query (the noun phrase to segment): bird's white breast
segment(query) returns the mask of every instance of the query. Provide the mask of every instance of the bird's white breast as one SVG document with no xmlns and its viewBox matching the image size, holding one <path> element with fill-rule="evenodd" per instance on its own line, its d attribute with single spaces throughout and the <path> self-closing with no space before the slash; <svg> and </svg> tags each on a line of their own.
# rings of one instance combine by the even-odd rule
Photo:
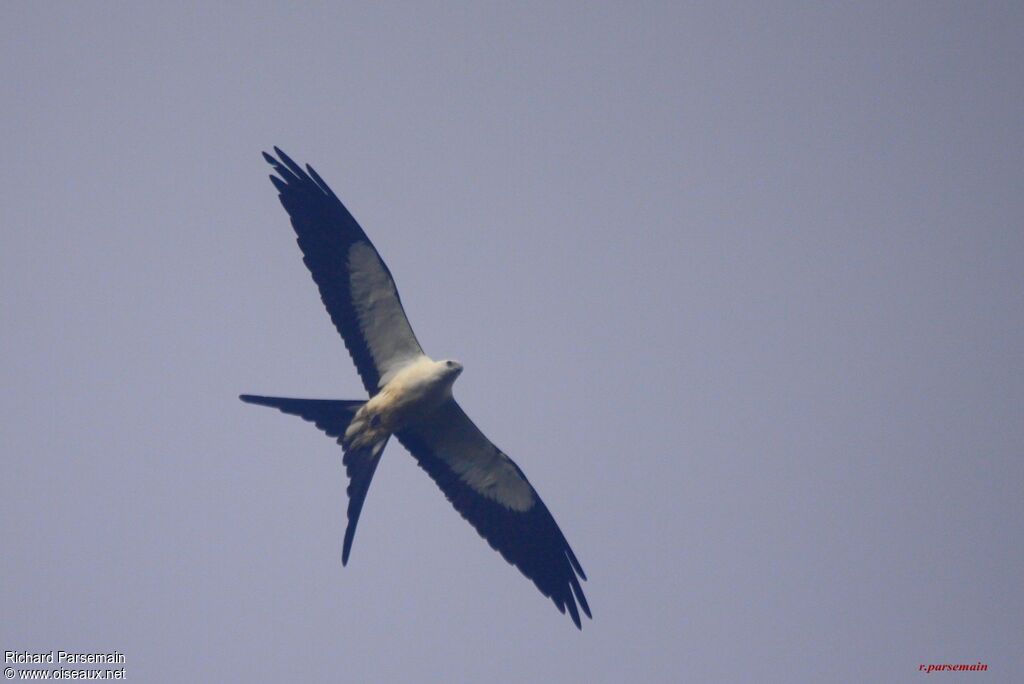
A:
<svg viewBox="0 0 1024 684">
<path fill-rule="evenodd" d="M 399 431 L 403 426 L 432 411 L 451 395 L 451 380 L 445 376 L 438 363 L 423 355 L 398 371 L 390 380 L 365 406 L 367 414 L 380 416 L 380 424 L 391 432 Z"/>
</svg>

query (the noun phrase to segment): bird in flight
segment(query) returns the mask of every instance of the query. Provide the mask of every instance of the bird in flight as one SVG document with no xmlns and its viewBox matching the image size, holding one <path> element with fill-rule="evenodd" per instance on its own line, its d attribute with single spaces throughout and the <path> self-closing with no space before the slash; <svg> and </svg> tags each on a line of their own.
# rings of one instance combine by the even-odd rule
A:
<svg viewBox="0 0 1024 684">
<path fill-rule="evenodd" d="M 434 361 L 424 353 L 408 321 L 390 271 L 356 220 L 311 166 L 301 167 L 275 146 L 276 157 L 262 154 L 276 174 L 270 176 L 297 236 L 297 242 L 331 320 L 342 337 L 369 396 L 368 400 L 323 400 L 241 395 L 241 401 L 279 409 L 313 423 L 342 446 L 348 483 L 348 521 L 343 543 L 342 562 L 347 565 L 359 516 L 373 476 L 388 439 L 394 434 L 460 513 L 495 550 L 516 567 L 581 628 L 579 610 L 592 617 L 579 580 L 587 577 L 555 520 L 519 467 L 480 431 L 455 400 L 451 388 L 464 367 L 454 360 Z"/>
</svg>

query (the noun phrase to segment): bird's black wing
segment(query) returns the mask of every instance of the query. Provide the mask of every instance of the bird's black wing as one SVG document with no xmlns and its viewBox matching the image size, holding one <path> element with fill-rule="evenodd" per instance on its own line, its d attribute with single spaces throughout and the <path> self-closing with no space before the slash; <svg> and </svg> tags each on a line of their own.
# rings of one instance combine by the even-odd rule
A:
<svg viewBox="0 0 1024 684">
<path fill-rule="evenodd" d="M 409 428 L 397 433 L 398 438 L 441 489 L 456 509 L 490 545 L 534 583 L 563 613 L 567 610 L 577 627 L 582 626 L 576 602 L 589 618 L 591 612 L 579 582 L 586 579 L 583 569 L 551 514 L 518 466 L 486 438 L 452 398 L 435 413 Z"/>
<path fill-rule="evenodd" d="M 276 146 L 277 159 L 264 152 L 264 157 L 278 175 L 269 177 L 278 190 L 280 200 L 290 217 L 304 259 L 334 325 L 343 338 L 368 393 L 373 396 L 392 374 L 423 353 L 407 319 L 391 274 L 374 247 L 356 221 L 329 187 L 309 165 L 304 170 Z"/>
</svg>

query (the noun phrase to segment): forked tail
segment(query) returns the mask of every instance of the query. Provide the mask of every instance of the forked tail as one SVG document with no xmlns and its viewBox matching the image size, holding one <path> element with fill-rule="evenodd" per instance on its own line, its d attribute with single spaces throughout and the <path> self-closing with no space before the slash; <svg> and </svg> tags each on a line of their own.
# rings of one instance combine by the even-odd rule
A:
<svg viewBox="0 0 1024 684">
<path fill-rule="evenodd" d="M 310 422 L 341 444 L 346 430 L 364 401 L 304 399 L 259 396 L 255 395 L 239 395 L 243 402 L 276 408 L 285 413 L 296 415 Z M 349 480 L 347 491 L 349 498 L 347 517 L 348 521 L 344 539 L 342 561 L 347 563 L 360 513 L 381 454 L 387 442 L 387 435 L 381 441 L 345 450 L 343 460 Z"/>
</svg>

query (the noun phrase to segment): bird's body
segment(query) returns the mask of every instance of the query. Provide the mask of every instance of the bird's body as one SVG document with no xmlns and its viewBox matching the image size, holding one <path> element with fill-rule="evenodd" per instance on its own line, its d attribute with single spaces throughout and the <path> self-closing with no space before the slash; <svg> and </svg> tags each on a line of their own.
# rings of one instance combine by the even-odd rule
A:
<svg viewBox="0 0 1024 684">
<path fill-rule="evenodd" d="M 358 410 L 344 434 L 342 444 L 346 449 L 357 449 L 386 440 L 390 435 L 421 421 L 432 414 L 446 401 L 452 397 L 452 385 L 462 370 L 462 366 L 452 361 L 435 361 L 424 355 L 397 370 L 388 382 Z"/>
<path fill-rule="evenodd" d="M 309 165 L 304 169 L 275 147 L 279 159 L 264 155 L 278 175 L 270 177 L 290 218 L 304 259 L 332 321 L 344 340 L 369 396 L 367 400 L 321 400 L 241 395 L 242 401 L 273 407 L 312 422 L 341 445 L 349 484 L 348 520 L 341 561 L 347 564 L 358 520 L 379 459 L 390 437 L 394 434 L 441 489 L 454 507 L 496 551 L 528 577 L 563 612 L 568 611 L 577 627 L 581 625 L 578 607 L 589 617 L 591 613 L 579 581 L 587 577 L 549 511 L 521 470 L 476 427 L 453 397 L 452 385 L 463 369 L 457 361 L 433 361 L 423 351 L 407 319 L 392 276 L 365 233 L 330 188 Z"/>
</svg>

